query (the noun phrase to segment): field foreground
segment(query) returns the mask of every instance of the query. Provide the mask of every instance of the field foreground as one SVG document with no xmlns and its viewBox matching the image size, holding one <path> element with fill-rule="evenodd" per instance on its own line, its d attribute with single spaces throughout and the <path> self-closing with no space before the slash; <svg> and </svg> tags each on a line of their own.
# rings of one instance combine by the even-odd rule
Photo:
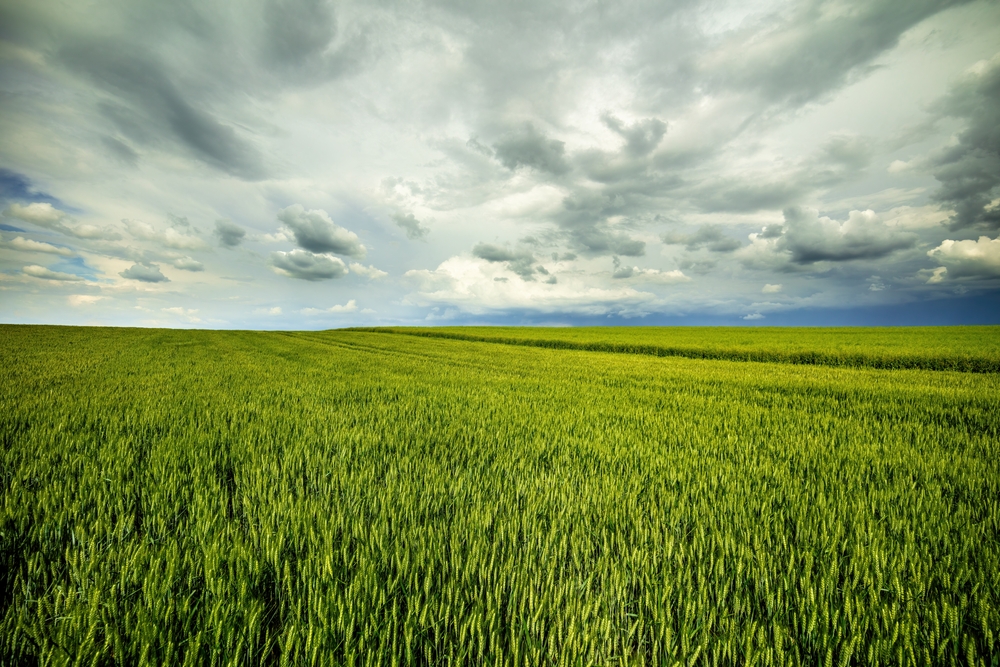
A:
<svg viewBox="0 0 1000 667">
<path fill-rule="evenodd" d="M 813 354 L 811 365 L 658 356 L 360 331 L 293 333 L 179 331 L 1 326 L 0 371 L 0 664 L 144 664 L 834 665 L 997 665 L 1000 647 L 1000 375 L 990 370 L 999 331 L 985 327 L 956 347 L 915 335 L 896 356 L 932 360 L 913 370 L 836 367 L 836 345 L 814 341 L 786 348 Z M 988 360 L 941 366 L 979 372 L 931 370 L 934 358 Z M 603 338 L 639 335 L 609 328 Z"/>
</svg>

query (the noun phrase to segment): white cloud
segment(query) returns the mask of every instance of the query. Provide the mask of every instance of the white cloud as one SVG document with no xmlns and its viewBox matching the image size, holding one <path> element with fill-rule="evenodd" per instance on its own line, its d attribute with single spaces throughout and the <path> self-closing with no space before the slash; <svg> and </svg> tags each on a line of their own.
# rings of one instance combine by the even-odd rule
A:
<svg viewBox="0 0 1000 667">
<path fill-rule="evenodd" d="M 253 311 L 255 315 L 256 314 L 260 315 L 277 316 L 282 314 L 282 309 L 279 305 L 274 307 L 266 308 L 258 308 Z"/>
<path fill-rule="evenodd" d="M 75 282 L 84 279 L 71 273 L 64 273 L 61 271 L 53 271 L 37 264 L 32 264 L 21 269 L 24 274 L 33 278 L 37 278 L 41 280 L 57 280 L 63 282 Z"/>
<path fill-rule="evenodd" d="M 118 240 L 122 236 L 108 227 L 100 227 L 89 224 L 80 224 L 67 228 L 62 231 L 78 238 L 92 240 Z"/>
<path fill-rule="evenodd" d="M 73 225 L 67 224 L 70 218 L 67 213 L 54 207 L 49 202 L 42 203 L 36 202 L 25 206 L 15 203 L 10 205 L 4 212 L 5 216 L 14 218 L 69 235 L 84 239 L 99 239 L 116 240 L 120 238 L 120 234 L 109 228 L 86 224 Z"/>
<path fill-rule="evenodd" d="M 946 239 L 937 247 L 927 252 L 927 255 L 943 266 L 936 270 L 928 282 L 940 282 L 946 277 L 950 279 L 963 278 L 981 278 L 1000 277 L 1000 237 L 991 240 L 988 236 L 980 236 L 978 240 L 964 240 L 958 241 Z"/>
<path fill-rule="evenodd" d="M 308 315 L 314 315 L 330 313 L 336 314 L 345 313 L 351 313 L 358 310 L 355 298 L 348 301 L 348 302 L 342 305 L 334 305 L 325 309 L 309 308 L 303 309 L 302 313 Z"/>
<path fill-rule="evenodd" d="M 327 312 L 336 313 L 340 313 L 353 312 L 357 310 L 356 300 L 352 299 L 343 305 L 335 305 L 329 308 Z"/>
<path fill-rule="evenodd" d="M 105 298 L 105 297 L 97 295 L 71 295 L 66 299 L 71 306 L 76 307 L 91 305 Z"/>
<path fill-rule="evenodd" d="M 177 307 L 167 307 L 160 309 L 164 312 L 180 317 L 186 321 L 192 323 L 202 322 L 200 318 L 196 316 L 199 311 L 198 309 L 189 309 L 179 306 Z"/>
<path fill-rule="evenodd" d="M 913 168 L 912 163 L 896 159 L 887 167 L 887 172 L 891 174 L 896 174 L 908 171 Z"/>
<path fill-rule="evenodd" d="M 22 268 L 23 273 L 29 276 L 46 280 L 71 282 L 72 281 L 81 281 L 84 279 L 79 276 L 63 272 L 53 271 L 47 268 L 37 265 L 29 265 Z"/>
<path fill-rule="evenodd" d="M 780 231 L 778 236 L 769 236 L 768 231 L 771 226 L 767 226 L 762 232 L 748 234 L 750 244 L 736 251 L 735 255 L 745 266 L 765 270 L 796 268 L 790 261 L 789 255 L 780 244 Z M 781 225 L 776 226 L 781 230 Z"/>
<path fill-rule="evenodd" d="M 765 318 L 765 316 L 758 312 L 745 315 L 742 319 L 744 320 L 751 321 L 760 320 Z"/>
<path fill-rule="evenodd" d="M 642 282 L 664 284 L 673 284 L 686 282 L 690 282 L 692 279 L 684 274 L 681 270 L 677 269 L 666 271 L 655 269 L 643 269 L 636 273 L 637 282 Z"/>
<path fill-rule="evenodd" d="M 281 243 L 291 241 L 293 238 L 291 231 L 283 227 L 272 233 L 261 234 L 258 238 L 267 243 Z"/>
<path fill-rule="evenodd" d="M 49 203 L 32 203 L 25 206 L 16 203 L 12 203 L 4 212 L 5 216 L 12 217 L 41 226 L 47 227 L 59 222 L 68 216 L 66 213 L 54 207 Z"/>
<path fill-rule="evenodd" d="M 131 235 L 138 239 L 151 241 L 167 247 L 183 250 L 202 250 L 207 248 L 208 244 L 202 239 L 190 231 L 180 231 L 174 227 L 170 227 L 162 231 L 157 230 L 151 225 L 144 222 L 126 219 L 122 221 Z"/>
<path fill-rule="evenodd" d="M 766 294 L 771 293 L 778 293 L 782 291 L 782 284 L 765 284 L 762 289 L 761 292 Z"/>
<path fill-rule="evenodd" d="M 62 246 L 57 246 L 44 242 L 37 241 L 18 236 L 13 239 L 3 241 L 2 245 L 6 247 L 24 252 L 36 252 L 61 255 L 62 256 L 72 256 L 76 254 L 72 249 Z"/>
<path fill-rule="evenodd" d="M 370 265 L 368 267 L 356 262 L 352 262 L 349 266 L 351 272 L 362 276 L 372 280 L 382 278 L 388 275 L 388 273 Z"/>
<path fill-rule="evenodd" d="M 924 269 L 920 271 L 920 274 L 930 274 L 926 282 L 928 284 L 935 284 L 943 282 L 945 280 L 947 273 L 947 268 L 942 266 L 931 270 Z"/>
<path fill-rule="evenodd" d="M 637 266 L 619 266 L 613 273 L 613 278 L 621 280 L 623 279 L 638 283 L 663 284 L 673 284 L 686 282 L 690 282 L 691 278 L 685 275 L 682 271 L 677 269 L 666 271 L 655 269 L 644 269 Z"/>
<path fill-rule="evenodd" d="M 403 276 L 419 290 L 406 299 L 413 304 L 455 306 L 466 312 L 477 314 L 515 309 L 542 312 L 561 312 L 593 315 L 616 314 L 624 316 L 644 315 L 651 312 L 657 300 L 656 295 L 627 287 L 609 289 L 589 283 L 586 277 L 574 274 L 561 276 L 557 283 L 510 279 L 504 265 L 479 258 L 456 256 L 445 261 L 434 270 L 410 270 Z"/>
</svg>

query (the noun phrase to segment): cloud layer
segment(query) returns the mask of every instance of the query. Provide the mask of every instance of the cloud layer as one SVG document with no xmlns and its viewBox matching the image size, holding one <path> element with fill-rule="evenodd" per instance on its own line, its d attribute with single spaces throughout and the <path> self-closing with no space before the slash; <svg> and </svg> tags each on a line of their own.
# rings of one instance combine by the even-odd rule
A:
<svg viewBox="0 0 1000 667">
<path fill-rule="evenodd" d="M 1000 5 L 984 0 L 879 0 L 853 5 L 831 0 L 633 2 L 617 6 L 552 0 L 527 4 L 297 0 L 122 4 L 101 0 L 84 6 L 39 0 L 1 8 L 4 112 L 0 117 L 0 316 L 9 321 L 99 322 L 164 326 L 335 326 L 343 323 L 656 321 L 708 317 L 735 324 L 770 323 L 777 315 L 993 298 L 1000 288 L 995 250 L 1000 228 Z"/>
</svg>

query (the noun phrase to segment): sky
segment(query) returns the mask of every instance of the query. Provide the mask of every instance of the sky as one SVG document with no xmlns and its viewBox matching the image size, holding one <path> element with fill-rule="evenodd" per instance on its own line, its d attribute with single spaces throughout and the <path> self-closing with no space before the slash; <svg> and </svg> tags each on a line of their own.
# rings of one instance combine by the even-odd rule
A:
<svg viewBox="0 0 1000 667">
<path fill-rule="evenodd" d="M 250 0 L 0 1 L 0 322 L 269 329 L 308 329 L 406 324 L 615 325 L 667 324 L 780 325 L 1000 323 L 1000 3 L 992 1 L 872 0 L 547 2 Z"/>
</svg>

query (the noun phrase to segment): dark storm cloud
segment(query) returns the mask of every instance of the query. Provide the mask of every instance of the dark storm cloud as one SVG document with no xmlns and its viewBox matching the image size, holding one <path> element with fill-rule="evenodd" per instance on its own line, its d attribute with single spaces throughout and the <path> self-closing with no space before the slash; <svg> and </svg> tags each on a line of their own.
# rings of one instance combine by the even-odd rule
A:
<svg viewBox="0 0 1000 667">
<path fill-rule="evenodd" d="M 802 176 L 809 185 L 814 187 L 839 184 L 860 174 L 871 164 L 874 151 L 871 140 L 866 137 L 850 135 L 839 135 L 832 137 L 821 146 L 818 154 L 808 161 L 803 169 Z"/>
<path fill-rule="evenodd" d="M 560 239 L 574 250 L 590 256 L 610 255 L 641 256 L 645 251 L 645 242 L 632 237 L 627 230 L 637 229 L 641 224 L 636 220 L 649 218 L 648 212 L 651 202 L 676 190 L 683 183 L 677 175 L 659 172 L 652 167 L 651 153 L 659 146 L 667 130 L 666 123 L 652 117 L 627 124 L 608 112 L 599 118 L 607 127 L 624 139 L 623 145 L 614 152 L 588 148 L 568 155 L 562 143 L 550 140 L 529 125 L 515 140 L 510 138 L 495 145 L 497 158 L 509 168 L 531 164 L 539 180 L 545 180 L 548 175 L 558 175 L 560 185 L 568 191 L 560 209 L 547 218 L 557 228 L 549 233 L 550 240 Z M 580 173 L 585 178 L 573 178 Z"/>
<path fill-rule="evenodd" d="M 622 70 L 648 82 L 667 68 L 673 71 L 669 83 L 681 101 L 700 95 L 696 89 L 705 85 L 713 95 L 757 94 L 740 106 L 746 120 L 698 146 L 660 148 L 667 133 L 667 123 L 657 118 L 647 118 L 628 124 L 609 111 L 601 115 L 602 123 L 625 140 L 617 154 L 593 149 L 571 152 L 529 123 L 521 134 L 509 135 L 495 144 L 497 159 L 508 168 L 532 167 L 541 178 L 557 174 L 570 190 L 565 209 L 551 218 L 574 248 L 589 254 L 642 254 L 644 245 L 608 222 L 614 216 L 640 217 L 651 205 L 669 206 L 687 202 L 704 211 L 745 213 L 781 209 L 800 202 L 817 192 L 862 176 L 873 158 L 872 142 L 866 137 L 834 136 L 811 157 L 785 169 L 786 174 L 752 174 L 719 177 L 690 170 L 706 164 L 764 110 L 777 103 L 785 108 L 804 104 L 847 83 L 855 73 L 860 75 L 874 58 L 897 43 L 900 34 L 928 16 L 956 3 L 944 2 L 916 2 L 909 5 L 880 2 L 843 12 L 831 3 L 805 2 L 779 14 L 744 21 L 744 27 L 723 40 L 675 41 L 689 49 L 663 66 L 661 47 L 651 45 L 684 24 L 685 7 L 681 2 L 660 13 L 647 6 L 624 10 L 614 18 L 615 28 L 629 34 L 635 48 Z M 560 102 L 550 96 L 555 86 L 530 100 L 540 119 Z M 562 21 L 586 31 L 587 9 L 561 17 Z M 519 55 L 530 52 L 537 55 L 552 38 L 539 37 L 539 45 L 526 45 Z M 604 187 L 596 193 L 572 177 L 579 173 Z M 642 100 L 660 99 L 651 85 L 636 91 Z M 519 99 L 518 83 L 513 83 L 508 100 Z M 582 211 L 575 204 L 585 199 L 590 210 Z M 673 101 L 663 100 L 667 110 Z"/>
<path fill-rule="evenodd" d="M 101 137 L 101 142 L 110 154 L 122 163 L 132 167 L 137 166 L 139 161 L 139 154 L 130 146 L 121 140 L 117 138 L 109 136 Z"/>
<path fill-rule="evenodd" d="M 603 255 L 612 254 L 633 257 L 645 255 L 645 241 L 631 238 L 626 234 L 596 227 L 573 230 L 569 236 L 572 241 L 591 253 Z"/>
<path fill-rule="evenodd" d="M 810 264 L 821 261 L 843 261 L 859 259 L 876 259 L 884 257 L 897 250 L 913 247 L 917 241 L 916 235 L 889 228 L 871 212 L 854 211 L 843 224 L 825 217 L 821 218 L 815 211 L 794 207 L 783 211 L 785 220 L 784 233 L 779 239 L 779 246 L 790 253 L 792 262 L 799 264 Z"/>
<path fill-rule="evenodd" d="M 214 233 L 222 245 L 228 247 L 235 247 L 241 244 L 247 234 L 243 228 L 229 220 L 221 219 L 216 221 Z"/>
<path fill-rule="evenodd" d="M 607 186 L 605 192 L 610 193 L 614 191 L 633 192 L 640 191 L 645 192 L 666 190 L 669 186 L 654 175 L 650 173 L 646 161 L 597 150 L 586 150 L 573 155 L 573 161 L 589 180 Z M 663 188 L 656 187 L 661 184 L 668 186 Z"/>
<path fill-rule="evenodd" d="M 264 5 L 265 22 L 268 27 L 266 34 L 266 52 L 275 60 L 283 64 L 298 66 L 321 55 L 336 34 L 336 24 L 332 6 L 321 0 L 268 0 Z"/>
<path fill-rule="evenodd" d="M 425 238 L 430 230 L 421 225 L 420 221 L 416 219 L 411 212 L 406 214 L 397 214 L 392 217 L 398 227 L 403 229 L 409 239 L 414 240 L 421 240 Z"/>
<path fill-rule="evenodd" d="M 605 187 L 603 192 L 595 193 L 581 188 L 577 193 L 564 199 L 561 210 L 553 216 L 553 221 L 557 224 L 560 234 L 573 249 L 589 255 L 642 256 L 645 252 L 645 242 L 631 237 L 625 232 L 610 225 L 609 219 L 623 217 L 641 208 L 641 204 L 628 195 L 616 193 Z"/>
<path fill-rule="evenodd" d="M 606 113 L 600 118 L 607 127 L 625 139 L 624 153 L 635 158 L 647 155 L 657 148 L 666 133 L 667 127 L 666 123 L 654 118 L 643 119 L 631 125 L 627 125 L 617 118 Z"/>
<path fill-rule="evenodd" d="M 295 81 L 312 80 L 334 77 L 356 71 L 370 55 L 370 37 L 364 30 L 347 35 L 341 44 L 337 44 L 338 26 L 333 4 L 324 0 L 264 0 L 262 11 L 263 34 L 261 56 L 263 63 L 282 77 L 290 78 Z"/>
<path fill-rule="evenodd" d="M 796 164 L 778 178 L 768 173 L 750 173 L 737 178 L 708 179 L 690 189 L 690 200 L 701 210 L 711 212 L 750 213 L 764 210 L 782 209 L 819 190 L 832 187 L 861 177 L 872 162 L 873 148 L 871 138 L 850 135 L 835 135 L 829 139 L 812 155 Z"/>
<path fill-rule="evenodd" d="M 780 208 L 801 197 L 808 191 L 804 183 L 782 181 L 759 183 L 752 182 L 751 179 L 727 179 L 726 181 L 708 184 L 701 188 L 701 192 L 694 192 L 692 198 L 701 210 L 712 212 L 749 213 L 764 210 Z"/>
<path fill-rule="evenodd" d="M 533 124 L 528 123 L 521 128 L 505 136 L 494 145 L 495 155 L 504 166 L 511 170 L 524 166 L 555 175 L 565 174 L 570 168 L 565 159 L 565 142 L 550 139 L 536 129 Z"/>
<path fill-rule="evenodd" d="M 186 147 L 194 156 L 211 165 L 238 177 L 252 180 L 262 178 L 266 173 L 260 153 L 250 141 L 238 134 L 234 127 L 222 122 L 179 87 L 164 65 L 152 56 L 148 48 L 121 41 L 114 50 L 107 48 L 106 44 L 83 41 L 60 50 L 60 59 L 68 67 L 87 76 L 102 88 L 120 97 L 119 105 L 105 105 L 109 119 L 115 122 L 119 131 L 134 141 L 145 142 L 165 131 L 171 139 Z"/>
<path fill-rule="evenodd" d="M 473 255 L 491 262 L 504 262 L 516 260 L 517 255 L 508 248 L 497 246 L 492 244 L 480 243 L 473 248 Z"/>
<path fill-rule="evenodd" d="M 278 217 L 293 233 L 298 244 L 304 249 L 314 253 L 325 253 L 329 252 L 359 258 L 366 257 L 366 248 L 360 242 L 356 234 L 334 223 L 324 209 L 307 210 L 300 205 L 296 204 L 279 211 Z"/>
<path fill-rule="evenodd" d="M 463 53 L 471 80 L 454 94 L 472 103 L 469 91 L 475 91 L 485 127 L 505 124 L 505 110 L 514 107 L 541 123 L 555 127 L 580 83 L 576 73 L 590 70 L 600 74 L 613 61 L 618 74 L 636 82 L 636 106 L 674 111 L 707 93 L 715 96 L 752 95 L 740 105 L 745 120 L 699 147 L 675 148 L 656 159 L 663 164 L 705 160 L 772 106 L 796 107 L 834 90 L 869 71 L 874 58 L 896 45 L 901 34 L 927 17 L 968 0 L 877 0 L 848 8 L 829 0 L 807 0 L 788 4 L 766 17 L 749 11 L 740 28 L 720 36 L 705 35 L 698 24 L 705 5 L 691 2 L 638 2 L 616 7 L 613 12 L 598 4 L 569 5 L 562 3 L 490 6 L 482 3 L 439 3 L 445 23 L 459 19 L 471 46 Z M 509 166 L 525 165 L 553 173 L 566 173 L 561 155 L 538 151 L 540 138 L 535 130 L 535 142 L 506 140 L 504 163 Z M 624 136 L 629 154 L 638 155 L 659 143 L 663 130 L 653 118 L 628 127 L 607 113 L 607 126 Z M 615 49 L 627 42 L 627 56 Z M 531 148 L 530 157 L 521 155 L 524 148 Z"/>
<path fill-rule="evenodd" d="M 993 232 L 1000 230 L 1000 207 L 991 206 L 992 201 L 1000 196 L 1000 54 L 987 63 L 982 63 L 959 84 L 937 106 L 940 114 L 965 119 L 968 125 L 959 133 L 957 143 L 943 151 L 932 159 L 934 175 L 941 184 L 933 197 L 956 210 L 951 222 L 952 229 L 976 229 Z"/>
<path fill-rule="evenodd" d="M 170 280 L 162 274 L 158 265 L 150 263 L 136 263 L 127 269 L 118 274 L 125 278 L 150 283 L 168 282 Z"/>
<path fill-rule="evenodd" d="M 621 209 L 632 207 L 641 201 L 633 196 L 630 200 L 622 199 L 635 195 L 641 198 L 663 196 L 683 185 L 683 179 L 675 172 L 675 165 L 661 164 L 660 155 L 655 152 L 665 136 L 667 124 L 655 118 L 646 118 L 629 125 L 607 112 L 599 116 L 602 123 L 626 141 L 617 151 L 607 151 L 596 149 L 586 149 L 576 152 L 569 157 L 572 164 L 590 180 L 606 186 L 601 190 L 604 196 L 617 199 L 616 205 Z M 590 197 L 592 193 L 583 192 L 575 197 Z M 638 208 L 646 209 L 648 202 L 642 202 Z"/>
<path fill-rule="evenodd" d="M 359 22 L 338 25 L 331 3 L 318 0 L 252 0 L 238 5 L 212 0 L 130 4 L 127 9 L 109 2 L 55 7 L 44 1 L 6 6 L 2 20 L 8 39 L 43 56 L 47 67 L 85 77 L 98 91 L 75 91 L 81 115 L 89 104 L 104 117 L 103 127 L 92 128 L 93 136 L 109 158 L 133 168 L 149 149 L 187 155 L 241 179 L 256 180 L 272 175 L 268 156 L 261 151 L 258 133 L 274 129 L 247 114 L 254 99 L 268 102 L 286 87 L 320 83 L 353 73 L 372 58 L 370 30 Z"/>
<path fill-rule="evenodd" d="M 705 74 L 722 89 L 748 90 L 757 93 L 767 102 L 796 106 L 803 104 L 845 84 L 853 74 L 862 73 L 875 57 L 896 45 L 901 35 L 916 24 L 948 7 L 965 4 L 971 0 L 873 0 L 846 7 L 833 0 L 810 0 L 789 11 L 786 7 L 759 24 L 750 25 L 726 42 L 721 51 L 705 61 Z"/>
<path fill-rule="evenodd" d="M 309 205 L 284 208 L 278 233 L 252 239 L 289 252 L 197 254 L 211 244 L 238 248 L 251 231 L 229 222 L 216 223 L 213 236 L 125 224 L 132 237 L 124 244 L 73 241 L 82 251 L 114 254 L 130 279 L 159 268 L 236 275 L 227 265 L 243 262 L 257 289 L 302 292 L 300 281 L 349 280 L 354 288 L 382 271 L 347 259 L 375 253 L 374 264 L 399 268 L 369 295 L 379 318 L 416 317 L 395 278 L 407 268 L 436 277 L 429 292 L 475 294 L 476 279 L 510 290 L 510 303 L 547 290 L 545 261 L 561 281 L 551 304 L 588 301 L 600 290 L 687 279 L 673 265 L 707 278 L 691 285 L 700 304 L 739 301 L 741 262 L 767 270 L 808 274 L 817 294 L 840 291 L 851 270 L 884 275 L 888 286 L 938 261 L 951 277 L 988 270 L 954 256 L 965 244 L 925 256 L 945 232 L 914 213 L 903 223 L 885 213 L 887 205 L 929 208 L 910 176 L 883 168 L 898 157 L 931 168 L 941 182 L 936 201 L 957 211 L 954 224 L 996 230 L 997 150 L 989 130 L 996 126 L 996 96 L 982 77 L 951 95 L 934 114 L 959 121 L 926 125 L 927 140 L 959 126 L 956 142 L 932 160 L 909 153 L 890 154 L 885 139 L 836 133 L 883 131 L 885 119 L 911 121 L 906 102 L 936 88 L 968 52 L 976 59 L 996 30 L 969 25 L 970 40 L 960 48 L 941 45 L 962 17 L 998 15 L 972 6 L 911 31 L 904 47 L 888 53 L 908 28 L 963 0 L 788 0 L 754 3 L 639 0 L 611 5 L 591 0 L 502 3 L 429 0 L 358 3 L 317 0 L 282 0 L 65 3 L 57 0 L 0 3 L 0 33 L 9 44 L 3 86 L 3 164 L 38 178 L 37 188 L 72 197 L 82 212 L 61 205 L 15 173 L 9 180 L 8 222 L 86 238 L 113 230 L 95 227 L 124 216 L 160 221 L 165 201 L 200 220 L 226 217 L 255 226 L 291 201 Z M 898 77 L 889 87 L 835 92 L 878 69 Z M 658 212 L 674 220 L 663 240 L 678 247 L 638 261 L 666 226 Z M 891 224 L 863 211 L 831 220 L 798 205 L 839 211 L 873 207 Z M 781 219 L 786 218 L 741 242 L 734 230 Z M 912 72 L 940 48 L 942 56 L 916 84 Z M 782 299 L 801 294 L 790 281 L 761 276 L 761 284 L 787 283 Z M 346 213 L 350 208 L 382 215 L 381 223 Z M 465 295 L 454 309 L 480 307 Z M 470 247 L 478 271 L 468 271 Z"/>
<path fill-rule="evenodd" d="M 683 234 L 674 232 L 666 233 L 661 237 L 664 243 L 676 245 L 685 245 L 688 250 L 696 250 L 704 247 L 713 252 L 732 252 L 743 245 L 738 240 L 726 235 L 718 225 L 703 225 L 694 234 Z"/>
<path fill-rule="evenodd" d="M 637 108 L 656 108 L 658 100 L 673 108 L 690 94 L 694 54 L 703 48 L 696 22 L 704 4 L 691 0 L 640 0 L 611 6 L 598 2 L 551 1 L 518 3 L 455 2 L 449 0 L 431 3 L 436 23 L 453 28 L 467 46 L 463 51 L 462 76 L 454 85 L 450 95 L 475 108 L 484 134 L 495 138 L 497 129 L 508 127 L 511 122 L 535 121 L 538 126 L 559 127 L 582 93 L 595 81 L 589 75 L 618 75 L 637 82 Z"/>
<path fill-rule="evenodd" d="M 779 238 L 784 232 L 784 225 L 772 224 L 764 227 L 758 235 L 759 238 L 766 239 L 770 239 Z"/>
<path fill-rule="evenodd" d="M 479 243 L 473 249 L 474 256 L 493 263 L 505 262 L 508 269 L 519 276 L 524 280 L 529 281 L 534 279 L 534 273 L 548 274 L 542 266 L 535 266 L 535 258 L 533 254 L 523 250 L 513 251 L 508 248 L 486 243 Z"/>
<path fill-rule="evenodd" d="M 272 265 L 282 273 L 290 277 L 313 282 L 339 278 L 347 275 L 348 270 L 343 261 L 338 258 L 323 254 L 314 253 L 299 249 L 295 249 L 289 252 L 273 252 L 270 258 Z"/>
<path fill-rule="evenodd" d="M 703 275 L 709 273 L 717 266 L 718 262 L 713 260 L 698 260 L 687 257 L 679 260 L 678 265 L 681 270 Z"/>
</svg>

